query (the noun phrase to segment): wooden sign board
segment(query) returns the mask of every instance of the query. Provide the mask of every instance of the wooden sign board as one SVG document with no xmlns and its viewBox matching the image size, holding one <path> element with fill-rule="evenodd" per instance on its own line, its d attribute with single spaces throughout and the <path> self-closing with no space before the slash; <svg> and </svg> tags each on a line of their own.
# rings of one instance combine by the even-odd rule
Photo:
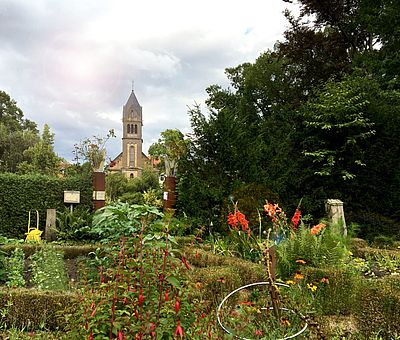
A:
<svg viewBox="0 0 400 340">
<path fill-rule="evenodd" d="M 80 203 L 80 191 L 64 191 L 64 203 L 66 203 L 75 204 Z"/>
</svg>

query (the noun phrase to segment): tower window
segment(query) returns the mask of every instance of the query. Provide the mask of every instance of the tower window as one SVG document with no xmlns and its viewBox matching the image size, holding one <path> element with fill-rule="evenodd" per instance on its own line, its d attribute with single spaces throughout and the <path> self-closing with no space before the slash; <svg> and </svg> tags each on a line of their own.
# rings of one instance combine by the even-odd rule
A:
<svg viewBox="0 0 400 340">
<path fill-rule="evenodd" d="M 137 134 L 138 132 L 138 127 L 136 123 L 134 126 L 134 133 Z"/>
<path fill-rule="evenodd" d="M 127 133 L 130 134 L 131 132 L 131 125 L 129 124 L 127 124 Z"/>
<path fill-rule="evenodd" d="M 129 167 L 135 167 L 135 148 L 132 144 L 129 148 Z"/>
</svg>

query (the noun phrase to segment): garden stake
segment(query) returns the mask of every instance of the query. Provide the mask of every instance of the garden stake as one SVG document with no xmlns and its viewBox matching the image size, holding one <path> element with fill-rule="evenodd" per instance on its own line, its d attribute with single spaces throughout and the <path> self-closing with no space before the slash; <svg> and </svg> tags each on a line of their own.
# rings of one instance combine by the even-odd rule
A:
<svg viewBox="0 0 400 340">
<path fill-rule="evenodd" d="M 264 252 L 264 260 L 266 263 L 269 283 L 268 288 L 272 303 L 272 307 L 274 315 L 277 320 L 280 320 L 280 302 L 279 295 L 277 287 L 275 283 L 276 277 L 275 271 L 276 265 L 276 250 L 274 246 L 266 248 Z"/>
</svg>

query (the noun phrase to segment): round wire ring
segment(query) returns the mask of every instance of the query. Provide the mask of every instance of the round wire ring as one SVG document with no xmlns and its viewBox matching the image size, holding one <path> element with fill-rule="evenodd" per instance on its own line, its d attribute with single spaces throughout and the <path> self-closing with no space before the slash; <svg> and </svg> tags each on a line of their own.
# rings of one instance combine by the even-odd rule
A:
<svg viewBox="0 0 400 340">
<path fill-rule="evenodd" d="M 232 335 L 237 338 L 244 340 L 252 340 L 254 339 L 245 338 L 234 334 L 228 329 L 224 326 L 221 320 L 220 316 L 220 312 L 223 305 L 227 300 L 230 297 L 239 291 L 253 286 L 262 285 L 270 285 L 270 282 L 257 282 L 249 284 L 240 287 L 231 292 L 222 300 L 217 309 L 217 319 L 218 323 L 223 330 L 227 333 Z M 298 332 L 294 334 L 277 340 L 283 340 L 292 339 L 303 333 L 307 328 L 309 323 L 305 322 L 305 324 L 303 328 Z M 290 288 L 290 286 L 286 284 L 277 282 L 273 284 L 276 285 L 285 287 Z M 283 307 L 279 308 L 282 310 L 289 311 L 296 313 L 294 311 Z M 266 309 L 264 306 L 262 309 Z M 273 307 L 269 307 L 270 310 Z"/>
</svg>

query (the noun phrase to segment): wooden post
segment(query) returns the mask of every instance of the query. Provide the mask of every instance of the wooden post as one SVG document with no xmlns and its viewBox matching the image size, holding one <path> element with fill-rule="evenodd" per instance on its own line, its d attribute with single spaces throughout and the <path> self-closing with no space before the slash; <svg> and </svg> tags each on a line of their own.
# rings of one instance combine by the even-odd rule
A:
<svg viewBox="0 0 400 340">
<path fill-rule="evenodd" d="M 93 172 L 93 201 L 94 209 L 97 210 L 105 206 L 105 173 L 103 172 Z"/>
<path fill-rule="evenodd" d="M 272 303 L 272 309 L 275 317 L 280 321 L 280 304 L 279 293 L 275 284 L 276 276 L 276 264 L 277 260 L 276 255 L 276 250 L 275 246 L 271 246 L 264 251 L 265 262 L 268 267 L 268 277 L 269 283 L 268 287 Z"/>
<path fill-rule="evenodd" d="M 165 178 L 164 185 L 164 189 L 163 206 L 163 210 L 166 211 L 170 209 L 174 209 L 174 207 L 176 200 L 176 178 L 172 176 L 168 176 Z"/>
<path fill-rule="evenodd" d="M 54 241 L 56 238 L 56 209 L 47 209 L 46 216 L 45 235 L 45 239 L 48 241 Z"/>
</svg>

